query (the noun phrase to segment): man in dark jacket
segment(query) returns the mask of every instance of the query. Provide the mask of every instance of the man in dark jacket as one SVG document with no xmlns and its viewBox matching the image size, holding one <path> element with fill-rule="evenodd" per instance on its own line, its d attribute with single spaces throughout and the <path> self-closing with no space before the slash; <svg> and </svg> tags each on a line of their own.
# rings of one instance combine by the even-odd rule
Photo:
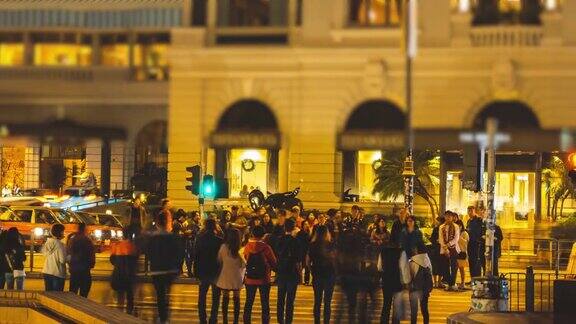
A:
<svg viewBox="0 0 576 324">
<path fill-rule="evenodd" d="M 396 245 L 400 245 L 400 243 L 403 231 L 406 227 L 406 218 L 409 214 L 408 210 L 405 208 L 403 208 L 398 211 L 397 216 L 392 226 L 391 233 L 391 243 Z"/>
<path fill-rule="evenodd" d="M 169 300 L 168 296 L 173 281 L 179 273 L 182 259 L 181 247 L 178 240 L 177 236 L 172 233 L 167 231 L 167 227 L 166 218 L 162 217 L 156 223 L 156 230 L 151 236 L 147 245 L 147 255 L 149 262 L 150 272 L 156 293 L 156 298 L 160 323 L 167 323 L 169 316 Z"/>
<path fill-rule="evenodd" d="M 300 244 L 296 238 L 292 236 L 295 226 L 295 220 L 291 219 L 287 219 L 284 224 L 285 234 L 277 241 L 277 248 L 278 268 L 276 273 L 278 290 L 277 311 L 277 320 L 279 324 L 289 324 L 293 322 L 294 302 L 296 295 L 297 287 L 300 281 L 300 276 L 302 269 L 302 257 Z"/>
<path fill-rule="evenodd" d="M 136 236 L 139 236 L 147 224 L 147 215 L 146 210 L 142 204 L 140 196 L 137 196 L 134 200 L 132 205 L 128 211 L 129 220 L 129 224 L 134 230 Z"/>
<path fill-rule="evenodd" d="M 216 235 L 217 231 L 216 221 L 213 219 L 206 219 L 204 222 L 204 228 L 202 232 L 196 240 L 195 252 L 194 271 L 200 282 L 198 302 L 198 307 L 200 322 L 202 324 L 207 324 L 206 303 L 206 298 L 208 290 L 211 286 L 212 292 L 212 302 L 210 318 L 210 323 L 216 323 L 217 319 L 219 303 L 220 291 L 215 284 L 218 274 L 219 266 L 217 258 L 219 249 L 223 242 L 221 238 Z"/>
<path fill-rule="evenodd" d="M 86 234 L 86 224 L 80 223 L 78 226 L 78 230 L 70 239 L 68 250 L 70 259 L 69 263 L 70 279 L 70 284 L 69 291 L 86 298 L 88 296 L 91 286 L 92 280 L 90 271 L 95 265 L 95 248 L 90 238 Z"/>
<path fill-rule="evenodd" d="M 469 235 L 469 241 L 467 249 L 469 262 L 470 274 L 471 277 L 477 277 L 481 276 L 481 269 L 484 262 L 485 242 L 484 237 L 486 229 L 483 219 L 476 214 L 474 206 L 470 206 L 468 209 L 469 218 L 467 226 L 467 231 Z"/>
</svg>

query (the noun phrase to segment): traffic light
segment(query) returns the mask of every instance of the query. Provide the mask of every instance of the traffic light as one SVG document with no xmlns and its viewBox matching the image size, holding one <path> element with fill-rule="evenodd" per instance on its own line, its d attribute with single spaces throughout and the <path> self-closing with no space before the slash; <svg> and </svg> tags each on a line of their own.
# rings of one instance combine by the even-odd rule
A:
<svg viewBox="0 0 576 324">
<path fill-rule="evenodd" d="M 215 185 L 214 178 L 211 174 L 207 174 L 203 176 L 202 185 L 202 191 L 203 197 L 207 198 L 212 199 L 216 196 L 216 190 Z"/>
<path fill-rule="evenodd" d="M 193 165 L 195 166 L 188 167 L 187 166 L 186 171 L 191 173 L 191 176 L 186 178 L 186 180 L 191 183 L 184 188 L 190 192 L 195 195 L 199 195 L 200 191 L 200 176 L 201 170 L 199 165 Z"/>
<path fill-rule="evenodd" d="M 480 163 L 481 153 L 478 144 L 466 144 L 463 149 L 463 173 L 462 184 L 463 188 L 475 192 L 481 191 L 481 183 L 480 178 L 483 174 L 483 170 L 480 170 Z"/>
</svg>

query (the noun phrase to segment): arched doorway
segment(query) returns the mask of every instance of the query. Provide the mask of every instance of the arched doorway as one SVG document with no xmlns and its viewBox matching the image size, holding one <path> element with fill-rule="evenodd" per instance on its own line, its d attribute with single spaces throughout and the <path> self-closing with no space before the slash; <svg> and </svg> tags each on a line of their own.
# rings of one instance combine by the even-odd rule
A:
<svg viewBox="0 0 576 324">
<path fill-rule="evenodd" d="M 132 183 L 136 190 L 152 192 L 165 197 L 167 186 L 167 158 L 168 154 L 167 137 L 167 122 L 162 120 L 156 120 L 145 125 L 138 133 L 136 137 L 135 154 L 135 171 Z"/>
<path fill-rule="evenodd" d="M 406 124 L 406 117 L 399 107 L 389 101 L 383 100 L 371 100 L 362 103 L 355 108 L 347 119 L 344 129 L 339 135 L 338 144 L 343 156 L 343 186 L 342 191 L 350 189 L 349 193 L 358 195 L 360 200 L 373 201 L 380 198 L 372 194 L 376 174 L 374 166 L 375 161 L 381 159 L 383 150 L 400 150 L 404 148 L 404 131 Z"/>
<path fill-rule="evenodd" d="M 245 198 L 248 192 L 257 188 L 263 191 L 277 192 L 278 187 L 278 154 L 280 146 L 280 140 L 277 120 L 272 111 L 266 104 L 257 100 L 248 99 L 238 101 L 228 107 L 219 119 L 216 130 L 211 136 L 211 145 L 215 151 L 215 175 L 221 186 L 228 187 L 228 192 L 216 198 Z"/>
<path fill-rule="evenodd" d="M 542 157 L 542 152 L 538 151 L 519 149 L 527 138 L 535 141 L 543 133 L 539 119 L 532 108 L 519 101 L 495 101 L 484 106 L 474 117 L 470 127 L 476 132 L 484 132 L 486 128 L 486 123 L 489 118 L 495 118 L 498 122 L 498 131 L 509 135 L 511 139 L 509 146 L 501 145 L 497 153 L 496 163 L 495 207 L 499 224 L 504 228 L 529 228 L 529 221 L 534 219 L 540 213 Z M 452 154 L 448 153 L 446 161 L 446 209 L 465 214 L 467 206 L 473 205 L 478 198 L 477 194 L 463 188 L 463 181 L 462 160 L 460 154 Z"/>
</svg>

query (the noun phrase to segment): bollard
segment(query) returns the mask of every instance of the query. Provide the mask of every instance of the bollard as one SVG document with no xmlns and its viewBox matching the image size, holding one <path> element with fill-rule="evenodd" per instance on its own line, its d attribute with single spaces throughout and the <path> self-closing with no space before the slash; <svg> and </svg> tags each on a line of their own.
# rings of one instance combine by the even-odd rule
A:
<svg viewBox="0 0 576 324">
<path fill-rule="evenodd" d="M 526 269 L 525 291 L 525 299 L 526 311 L 529 312 L 534 312 L 534 271 L 532 267 L 533 266 L 528 266 Z"/>
</svg>

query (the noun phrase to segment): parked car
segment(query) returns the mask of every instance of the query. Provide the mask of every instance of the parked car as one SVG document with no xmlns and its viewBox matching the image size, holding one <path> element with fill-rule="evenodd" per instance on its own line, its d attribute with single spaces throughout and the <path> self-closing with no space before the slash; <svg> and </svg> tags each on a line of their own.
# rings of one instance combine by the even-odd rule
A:
<svg viewBox="0 0 576 324">
<path fill-rule="evenodd" d="M 118 215 L 102 213 L 77 212 L 76 212 L 78 214 L 80 214 L 84 216 L 93 218 L 98 224 L 112 227 L 123 228 L 124 226 L 120 219 L 120 216 Z"/>
<path fill-rule="evenodd" d="M 15 226 L 19 231 L 24 239 L 26 247 L 32 243 L 36 246 L 40 247 L 50 235 L 50 229 L 53 224 L 62 223 L 66 229 L 64 233 L 66 236 L 76 231 L 79 220 L 69 219 L 63 215 L 53 212 L 49 208 L 30 206 L 0 206 L 0 221 L 4 230 Z"/>
<path fill-rule="evenodd" d="M 54 209 L 58 212 L 67 214 L 70 217 L 75 217 L 81 222 L 86 224 L 87 231 L 96 246 L 98 253 L 108 249 L 112 243 L 121 239 L 123 235 L 122 228 L 121 226 L 111 225 L 113 226 L 99 224 L 94 217 L 90 216 L 90 214 L 85 212 L 74 212 L 64 209 Z"/>
</svg>

